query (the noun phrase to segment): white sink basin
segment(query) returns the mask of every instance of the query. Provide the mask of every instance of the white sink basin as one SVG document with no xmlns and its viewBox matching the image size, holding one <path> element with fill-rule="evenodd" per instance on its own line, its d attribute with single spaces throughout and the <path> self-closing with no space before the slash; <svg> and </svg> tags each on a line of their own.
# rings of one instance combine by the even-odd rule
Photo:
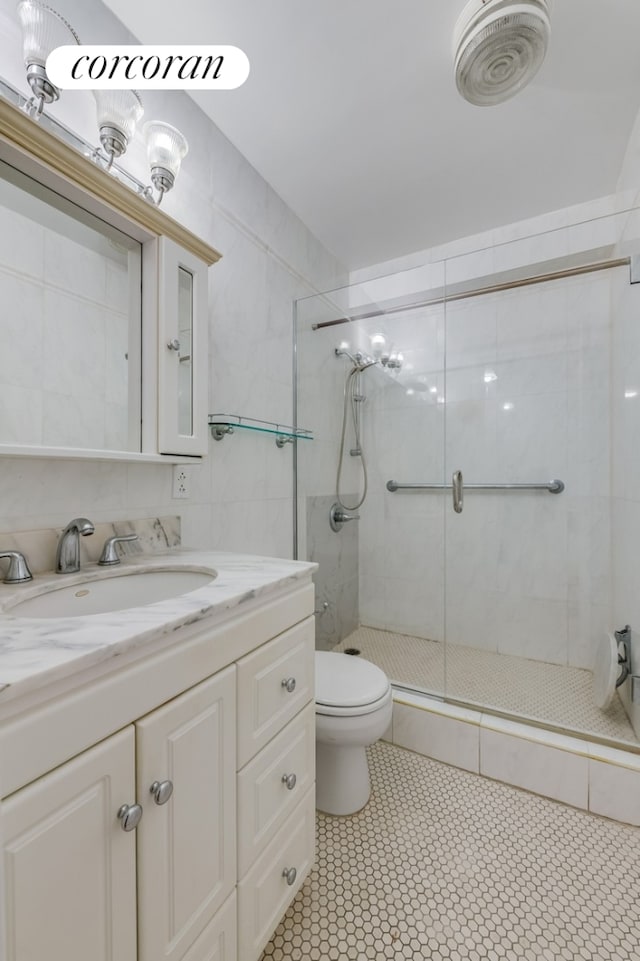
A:
<svg viewBox="0 0 640 961">
<path fill-rule="evenodd" d="M 189 593 L 211 582 L 217 576 L 215 571 L 197 571 L 182 569 L 160 569 L 132 573 L 124 571 L 100 579 L 70 584 L 55 584 L 41 593 L 6 605 L 5 612 L 13 616 L 36 618 L 51 618 L 74 617 L 113 612 L 151 604 Z"/>
</svg>

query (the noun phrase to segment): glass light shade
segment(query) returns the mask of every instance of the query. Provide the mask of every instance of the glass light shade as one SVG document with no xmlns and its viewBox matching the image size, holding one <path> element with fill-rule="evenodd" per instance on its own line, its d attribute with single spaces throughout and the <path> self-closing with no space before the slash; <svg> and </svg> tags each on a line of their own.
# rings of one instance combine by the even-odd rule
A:
<svg viewBox="0 0 640 961">
<path fill-rule="evenodd" d="M 79 44 L 80 40 L 70 24 L 59 14 L 49 6 L 36 0 L 22 0 L 17 6 L 17 12 L 23 33 L 23 53 L 26 66 L 34 64 L 44 67 L 49 53 L 57 47 L 74 43 Z"/>
<path fill-rule="evenodd" d="M 174 178 L 178 175 L 182 160 L 188 152 L 188 143 L 182 134 L 174 127 L 166 123 L 158 121 L 149 121 L 144 126 L 143 131 L 147 146 L 147 152 L 148 162 L 151 169 L 160 168 L 169 172 Z"/>
<path fill-rule="evenodd" d="M 100 89 L 92 91 L 96 101 L 98 126 L 102 129 L 103 127 L 114 128 L 123 135 L 127 143 L 133 138 L 136 128 L 144 113 L 143 105 L 137 93 L 132 90 L 118 90 Z"/>
</svg>

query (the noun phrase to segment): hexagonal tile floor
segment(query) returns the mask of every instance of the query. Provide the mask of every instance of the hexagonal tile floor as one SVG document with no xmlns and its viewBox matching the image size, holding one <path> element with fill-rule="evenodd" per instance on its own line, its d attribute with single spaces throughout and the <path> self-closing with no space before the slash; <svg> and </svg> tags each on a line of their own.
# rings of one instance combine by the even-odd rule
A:
<svg viewBox="0 0 640 961">
<path fill-rule="evenodd" d="M 380 742 L 369 750 L 373 792 L 365 810 L 347 819 L 318 814 L 317 863 L 261 957 L 261 961 L 405 961 L 639 961 L 640 952 L 640 830 L 608 821 Z"/>
<path fill-rule="evenodd" d="M 566 731 L 587 734 L 637 746 L 639 741 L 628 720 L 620 698 L 616 695 L 607 711 L 600 710 L 593 701 L 591 671 L 451 644 L 445 645 L 439 642 L 361 626 L 333 649 L 339 651 L 351 648 L 359 649 L 364 657 L 378 665 L 394 682 L 440 694 L 446 689 L 448 697 L 482 708 L 496 709 L 520 717 L 546 723 Z"/>
</svg>

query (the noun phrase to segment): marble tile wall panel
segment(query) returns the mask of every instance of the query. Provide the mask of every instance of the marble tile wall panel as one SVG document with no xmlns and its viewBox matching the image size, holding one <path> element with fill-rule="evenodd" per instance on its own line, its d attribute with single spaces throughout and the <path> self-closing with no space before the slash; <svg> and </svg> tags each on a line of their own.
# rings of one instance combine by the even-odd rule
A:
<svg viewBox="0 0 640 961">
<path fill-rule="evenodd" d="M 319 569 L 314 576 L 316 591 L 316 609 L 324 612 L 316 616 L 316 648 L 328 650 L 357 628 L 359 623 L 358 570 L 358 522 L 346 523 L 340 532 L 332 531 L 329 521 L 330 508 L 335 501 L 335 495 L 306 497 L 307 513 L 307 559 L 319 563 Z M 323 609 L 325 602 L 329 607 Z"/>
<path fill-rule="evenodd" d="M 167 550 L 181 545 L 181 525 L 179 516 L 159 517 L 96 523 L 94 534 L 80 538 L 81 564 L 98 561 L 106 539 L 113 536 L 122 536 L 134 533 L 138 535 L 138 541 L 119 544 L 117 549 L 120 556 L 132 556 L 142 553 Z M 63 528 L 9 532 L 0 534 L 0 550 L 18 550 L 25 555 L 32 573 L 36 574 L 54 570 L 58 540 Z"/>
</svg>

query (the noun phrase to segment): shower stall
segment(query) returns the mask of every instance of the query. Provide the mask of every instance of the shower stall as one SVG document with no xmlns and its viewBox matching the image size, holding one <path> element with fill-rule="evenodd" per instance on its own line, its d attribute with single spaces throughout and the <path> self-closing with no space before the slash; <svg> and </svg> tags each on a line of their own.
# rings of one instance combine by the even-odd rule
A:
<svg viewBox="0 0 640 961">
<path fill-rule="evenodd" d="M 383 667 L 397 687 L 640 752 L 640 628 L 640 596 L 637 559 L 640 548 L 640 266 L 640 212 L 612 200 L 610 212 L 584 222 L 564 215 L 560 226 L 542 233 L 498 236 L 498 243 L 385 276 L 358 280 L 347 287 L 300 300 L 295 305 L 296 421 L 314 430 L 314 443 L 297 445 L 295 469 L 297 555 L 317 561 L 317 645 L 326 649 L 354 650 Z M 609 688 L 605 706 L 598 707 L 593 697 L 593 665 L 598 659 Z M 358 516 L 333 530 L 329 515 L 336 500 Z M 629 624 L 628 645 L 612 648 L 614 633 Z M 628 654 L 627 666 L 616 664 L 618 652 Z"/>
</svg>

